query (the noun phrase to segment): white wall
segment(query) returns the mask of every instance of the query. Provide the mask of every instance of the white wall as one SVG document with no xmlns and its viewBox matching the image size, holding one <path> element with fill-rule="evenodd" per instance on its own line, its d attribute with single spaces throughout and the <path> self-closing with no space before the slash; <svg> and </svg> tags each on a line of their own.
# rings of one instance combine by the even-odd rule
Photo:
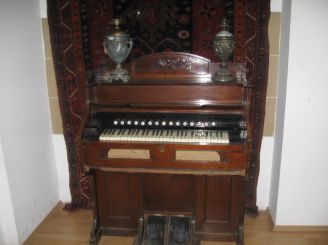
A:
<svg viewBox="0 0 328 245">
<path fill-rule="evenodd" d="M 271 181 L 272 158 L 273 150 L 273 144 L 274 138 L 272 137 L 263 137 L 262 142 L 260 158 L 260 171 L 257 188 L 257 203 L 259 210 L 263 210 L 267 209 L 269 201 L 269 197 Z"/>
<path fill-rule="evenodd" d="M 58 179 L 59 197 L 62 202 L 67 203 L 71 202 L 71 197 L 69 185 L 69 173 L 67 156 L 67 152 L 64 137 L 63 135 L 54 134 L 53 137 L 53 141 L 55 153 L 56 165 Z"/>
<path fill-rule="evenodd" d="M 270 4 L 271 12 L 281 12 L 282 8 L 282 4 L 283 0 L 271 0 Z"/>
<path fill-rule="evenodd" d="M 0 4 L 0 30 L 1 36 L 0 55 L 0 72 L 1 76 L 0 91 L 0 113 L 1 117 L 0 134 L 4 159 L 4 163 L 8 182 L 7 190 L 10 193 L 19 243 L 25 240 L 59 200 L 58 193 L 58 186 L 56 173 L 48 103 L 45 74 L 45 68 L 43 57 L 40 11 L 38 0 L 27 0 L 23 1 L 13 0 L 2 0 Z"/>
<path fill-rule="evenodd" d="M 271 177 L 271 183 L 269 204 L 268 204 L 271 215 L 274 221 L 276 219 L 277 205 L 278 198 L 279 186 L 281 163 L 281 156 L 283 141 L 285 107 L 287 82 L 288 66 L 289 46 L 290 24 L 291 1 L 287 0 L 283 2 L 282 11 L 281 30 L 279 70 L 278 84 L 277 89 L 276 121 L 275 129 L 274 142 L 273 162 L 272 166 Z"/>
<path fill-rule="evenodd" d="M 311 1 L 305 0 L 292 1 L 291 7 L 290 26 L 290 38 L 286 96 L 286 105 L 283 126 L 283 141 L 281 155 L 280 177 L 278 181 L 275 222 L 276 225 L 299 225 L 314 226 L 328 225 L 328 183 L 327 179 L 328 167 L 327 144 L 328 132 L 327 128 L 328 122 L 328 115 L 326 111 L 328 107 L 328 79 L 328 51 L 327 47 L 328 39 L 328 17 L 327 13 L 328 7 L 328 1 L 324 0 Z"/>
<path fill-rule="evenodd" d="M 9 189 L 9 185 L 6 166 L 3 152 L 2 148 L 1 137 L 0 138 L 0 194 L 0 244 L 15 245 L 19 243 L 13 207 L 11 196 Z"/>
<path fill-rule="evenodd" d="M 40 6 L 40 14 L 41 18 L 47 18 L 47 0 L 39 0 Z M 278 1 L 280 0 L 275 0 Z"/>
</svg>

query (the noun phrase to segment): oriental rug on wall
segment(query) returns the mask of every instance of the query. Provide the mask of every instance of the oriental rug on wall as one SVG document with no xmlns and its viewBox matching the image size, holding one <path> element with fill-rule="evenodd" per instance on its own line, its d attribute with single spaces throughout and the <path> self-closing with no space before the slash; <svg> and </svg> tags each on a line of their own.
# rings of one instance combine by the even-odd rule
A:
<svg viewBox="0 0 328 245">
<path fill-rule="evenodd" d="M 264 0 L 130 0 L 48 0 L 48 17 L 60 107 L 68 155 L 72 199 L 71 208 L 88 208 L 91 204 L 91 181 L 84 174 L 77 151 L 76 140 L 85 110 L 83 87 L 89 81 L 88 77 L 110 61 L 103 52 L 102 41 L 109 26 L 109 21 L 113 18 L 124 17 L 127 21 L 127 26 L 134 40 L 134 46 L 128 61 L 144 55 L 167 50 L 189 52 L 203 56 L 217 63 L 217 58 L 213 50 L 213 41 L 215 34 L 220 31 L 219 22 L 223 16 L 227 17 L 236 40 L 236 46 L 233 61 L 247 63 L 247 77 L 250 83 L 255 89 L 252 108 L 253 148 L 251 164 L 248 172 L 250 179 L 247 185 L 246 194 L 246 208 L 256 213 L 256 189 L 260 163 L 259 158 L 263 129 L 268 67 L 268 23 L 270 12 L 270 0 Z"/>
</svg>

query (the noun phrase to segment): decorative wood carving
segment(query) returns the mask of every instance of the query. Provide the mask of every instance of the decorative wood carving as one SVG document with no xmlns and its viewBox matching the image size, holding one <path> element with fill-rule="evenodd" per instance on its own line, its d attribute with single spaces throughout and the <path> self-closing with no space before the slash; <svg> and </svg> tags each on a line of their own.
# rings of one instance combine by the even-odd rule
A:
<svg viewBox="0 0 328 245">
<path fill-rule="evenodd" d="M 155 53 L 146 57 L 148 58 L 141 57 L 132 61 L 131 66 L 131 76 L 135 79 L 148 77 L 152 79 L 157 76 L 158 73 L 163 73 L 165 70 L 165 77 L 168 78 L 190 76 L 200 75 L 198 76 L 210 75 L 209 71 L 210 61 L 203 57 L 192 54 L 176 52 L 161 52 L 159 53 Z"/>
</svg>

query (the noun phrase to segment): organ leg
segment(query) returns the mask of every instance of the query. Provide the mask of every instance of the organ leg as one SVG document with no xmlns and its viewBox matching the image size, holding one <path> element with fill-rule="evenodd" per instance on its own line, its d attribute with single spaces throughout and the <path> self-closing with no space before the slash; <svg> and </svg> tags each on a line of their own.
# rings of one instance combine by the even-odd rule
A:
<svg viewBox="0 0 328 245">
<path fill-rule="evenodd" d="M 90 233 L 90 237 L 89 244 L 92 245 L 97 245 L 100 239 L 101 235 L 101 231 L 98 219 L 97 204 L 96 200 L 98 200 L 96 197 L 96 188 L 95 177 L 95 173 L 93 170 L 89 175 L 89 176 L 91 179 L 92 190 L 93 204 L 93 222 L 92 227 Z"/>
<path fill-rule="evenodd" d="M 238 230 L 238 234 L 236 244 L 239 245 L 244 245 L 244 226 L 242 225 L 240 225 Z"/>
<path fill-rule="evenodd" d="M 90 237 L 89 244 L 92 245 L 97 245 L 100 239 L 101 235 L 101 229 L 100 231 L 99 226 L 97 221 L 96 218 L 93 222 L 92 228 L 90 232 Z"/>
<path fill-rule="evenodd" d="M 245 212 L 249 217 L 254 218 L 255 218 L 259 215 L 258 208 L 257 206 L 253 207 L 247 207 L 245 208 Z"/>
<path fill-rule="evenodd" d="M 193 237 L 195 237 L 196 222 L 193 218 L 191 221 L 191 232 L 190 236 L 192 240 L 191 241 L 191 245 L 200 245 L 200 240 Z"/>
</svg>

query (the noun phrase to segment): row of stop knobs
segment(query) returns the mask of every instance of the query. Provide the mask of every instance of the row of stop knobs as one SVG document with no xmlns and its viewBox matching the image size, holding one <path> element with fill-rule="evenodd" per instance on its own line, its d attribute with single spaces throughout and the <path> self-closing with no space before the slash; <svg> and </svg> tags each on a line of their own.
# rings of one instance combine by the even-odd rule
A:
<svg viewBox="0 0 328 245">
<path fill-rule="evenodd" d="M 195 127 L 193 126 L 201 127 L 216 126 L 216 122 L 214 121 L 196 121 L 198 122 L 192 121 L 170 121 L 162 120 L 164 121 L 154 120 L 156 121 L 150 120 L 149 121 L 143 120 L 114 120 L 113 123 L 115 125 L 132 125 L 139 126 L 137 125 L 144 126 L 183 126 L 188 127 L 186 126 Z"/>
</svg>

